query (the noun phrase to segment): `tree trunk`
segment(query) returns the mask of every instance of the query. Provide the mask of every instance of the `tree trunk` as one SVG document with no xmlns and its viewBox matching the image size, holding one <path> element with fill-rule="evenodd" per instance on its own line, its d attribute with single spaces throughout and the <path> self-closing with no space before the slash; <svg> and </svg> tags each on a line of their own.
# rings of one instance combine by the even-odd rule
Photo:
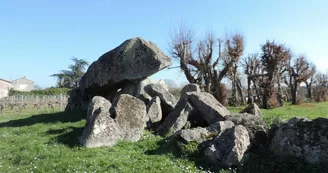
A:
<svg viewBox="0 0 328 173">
<path fill-rule="evenodd" d="M 312 102 L 312 83 L 305 82 L 307 89 L 307 96 L 310 102 Z"/>
<path fill-rule="evenodd" d="M 259 88 L 257 87 L 258 85 L 259 84 L 254 81 L 253 82 L 254 84 L 254 89 L 255 89 L 258 100 L 259 103 L 261 103 L 262 101 L 261 95 L 262 97 L 263 95 L 261 91 L 259 86 Z"/>
<path fill-rule="evenodd" d="M 236 107 L 237 105 L 237 95 L 236 90 L 237 92 L 236 87 L 236 81 L 235 76 L 233 76 L 232 85 L 232 106 Z"/>
<path fill-rule="evenodd" d="M 241 83 L 240 78 L 238 78 L 237 81 L 236 85 L 237 83 L 237 89 L 239 94 L 240 100 L 240 105 L 244 105 L 245 103 L 244 92 L 243 94 Z"/>
<path fill-rule="evenodd" d="M 282 90 L 281 87 L 280 81 L 279 79 L 277 85 L 278 83 L 278 94 L 277 98 L 278 96 L 278 101 L 281 107 L 282 106 L 283 106 L 284 103 Z"/>
<path fill-rule="evenodd" d="M 295 81 L 294 84 L 291 85 L 291 90 L 292 100 L 292 104 L 295 104 L 293 105 L 297 104 L 297 84 Z"/>
<path fill-rule="evenodd" d="M 251 85 L 251 79 L 248 75 L 247 80 L 247 86 L 248 98 L 247 103 L 250 104 L 254 103 L 253 95 Z"/>
</svg>

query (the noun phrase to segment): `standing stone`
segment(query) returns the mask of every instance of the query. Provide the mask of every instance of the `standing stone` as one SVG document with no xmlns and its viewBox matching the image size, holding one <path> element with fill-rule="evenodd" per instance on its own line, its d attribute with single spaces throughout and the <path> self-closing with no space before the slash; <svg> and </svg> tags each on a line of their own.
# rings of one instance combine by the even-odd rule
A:
<svg viewBox="0 0 328 173">
<path fill-rule="evenodd" d="M 108 146 L 112 146 L 116 144 L 119 140 L 134 141 L 139 140 L 146 125 L 146 107 L 144 103 L 140 100 L 132 96 L 125 94 L 123 94 L 118 98 L 118 102 L 109 109 L 110 105 L 110 102 L 104 98 L 97 96 L 93 98 L 89 106 L 88 111 L 88 120 L 85 128 L 82 135 L 79 139 L 81 145 L 89 148 L 94 147 Z"/>
<path fill-rule="evenodd" d="M 90 148 L 106 146 L 114 146 L 118 141 L 118 140 L 122 139 L 122 135 L 118 125 L 115 120 L 110 117 L 110 114 L 107 108 L 100 107 L 93 111 L 93 115 L 91 116 L 90 117 L 89 123 L 87 123 L 82 135 L 79 139 L 81 145 Z M 94 110 L 93 107 L 92 110 Z"/>
<path fill-rule="evenodd" d="M 147 117 L 149 117 L 150 121 L 151 124 L 156 123 L 161 121 L 162 117 L 161 103 L 160 98 L 156 96 L 156 97 L 153 98 L 150 102 L 147 107 Z"/>
<path fill-rule="evenodd" d="M 260 109 L 257 105 L 256 103 L 252 103 L 250 104 L 245 108 L 238 113 L 247 113 L 255 115 L 259 117 L 262 117 L 262 113 Z"/>
<path fill-rule="evenodd" d="M 146 116 L 146 107 L 144 103 L 144 102 L 137 98 L 126 94 L 122 94 L 119 98 L 117 103 L 113 106 L 113 115 L 112 115 L 116 121 L 119 125 L 121 131 L 122 131 L 124 141 L 125 140 L 131 141 L 135 141 L 139 140 L 146 126 L 147 117 Z"/>
<path fill-rule="evenodd" d="M 221 121 L 225 120 L 225 116 L 230 114 L 230 113 L 227 108 L 226 108 L 215 99 L 214 96 L 209 93 L 203 92 L 188 92 L 187 95 L 188 98 L 194 107 L 199 110 L 204 118 L 207 122 L 209 124 L 211 124 L 217 121 Z"/>
<path fill-rule="evenodd" d="M 161 135 L 162 135 L 174 133 L 179 130 L 183 128 L 187 122 L 189 117 L 191 114 L 193 110 L 193 107 L 185 100 L 180 100 L 170 114 L 166 117 L 164 121 L 155 131 Z"/>
<path fill-rule="evenodd" d="M 157 72 L 171 64 L 171 59 L 167 56 L 153 43 L 149 41 L 146 41 L 139 37 L 138 37 L 127 40 L 120 45 L 114 49 L 104 54 L 96 61 L 91 64 L 87 71 L 82 78 L 80 82 L 80 87 L 82 91 L 83 99 L 87 101 L 90 99 L 89 95 L 92 97 L 96 95 L 105 96 L 112 91 L 123 87 L 126 82 L 128 81 L 132 82 L 141 80 Z"/>
<path fill-rule="evenodd" d="M 247 131 L 246 128 L 241 125 L 238 125 L 234 127 L 229 129 L 228 129 L 214 139 L 213 140 L 211 145 L 206 149 L 204 153 L 206 158 L 214 165 L 218 165 L 224 168 L 229 168 L 235 166 L 237 167 L 242 165 L 245 153 L 248 149 L 250 145 L 250 139 Z"/>
<path fill-rule="evenodd" d="M 279 126 L 272 140 L 270 148 L 271 148 L 271 151 L 280 156 L 292 156 L 297 157 L 303 159 L 307 162 L 313 164 L 322 162 L 323 163 L 328 162 L 328 119 L 324 118 L 318 118 L 311 121 L 307 119 L 303 118 L 293 118 L 283 125 Z"/>
<path fill-rule="evenodd" d="M 89 124 L 91 122 L 93 114 L 94 115 L 100 114 L 98 113 L 94 113 L 101 110 L 109 112 L 110 106 L 111 108 L 111 103 L 107 100 L 104 98 L 100 96 L 95 96 L 91 101 L 88 107 L 87 113 L 86 124 Z"/>
</svg>

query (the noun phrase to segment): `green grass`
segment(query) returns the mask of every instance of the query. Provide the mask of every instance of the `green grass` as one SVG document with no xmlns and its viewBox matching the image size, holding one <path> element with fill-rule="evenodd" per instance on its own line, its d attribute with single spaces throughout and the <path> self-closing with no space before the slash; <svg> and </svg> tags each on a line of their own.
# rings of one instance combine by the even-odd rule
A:
<svg viewBox="0 0 328 173">
<path fill-rule="evenodd" d="M 183 157 L 179 157 L 177 149 L 170 145 L 165 145 L 165 139 L 153 135 L 149 132 L 145 132 L 143 139 L 135 143 L 129 142 L 120 142 L 114 147 L 107 147 L 88 149 L 78 146 L 78 136 L 82 133 L 85 122 L 83 118 L 85 114 L 76 112 L 74 113 L 44 112 L 39 112 L 31 110 L 25 111 L 21 115 L 14 111 L 5 111 L 1 117 L 0 128 L 0 172 L 83 172 L 202 172 L 202 170 L 196 166 L 195 162 Z"/>
<path fill-rule="evenodd" d="M 45 110 L 37 111 L 30 108 L 20 113 L 15 110 L 6 110 L 0 117 L 0 172 L 35 172 L 33 173 L 43 172 L 129 172 L 203 172 L 202 160 L 186 148 L 186 153 L 181 152 L 177 147 L 161 137 L 152 135 L 151 133 L 146 131 L 144 137 L 139 141 L 134 143 L 130 142 L 120 142 L 114 147 L 105 147 L 89 149 L 78 146 L 78 138 L 82 133 L 85 122 L 85 114 L 81 112 L 67 113 Z M 276 116 L 287 120 L 293 116 L 303 116 L 312 119 L 318 117 L 327 117 L 328 111 L 328 103 L 313 103 L 297 106 L 284 105 L 284 107 L 271 110 L 263 110 L 264 118 L 269 124 Z M 234 112 L 238 111 L 242 108 L 230 108 Z M 257 159 L 262 160 L 261 156 L 257 157 L 253 156 L 255 161 Z M 231 172 L 228 170 L 224 170 L 220 173 L 226 173 Z M 253 169 L 253 163 L 246 166 Z"/>
<path fill-rule="evenodd" d="M 267 109 L 261 109 L 263 116 L 264 121 L 269 124 L 271 124 L 274 119 L 278 118 L 288 120 L 292 118 L 293 117 L 303 117 L 311 119 L 319 118 L 320 117 L 324 118 L 328 118 L 328 102 L 316 103 L 306 103 L 299 105 L 290 105 L 292 104 L 286 102 L 283 107 L 281 107 L 273 109 L 265 110 Z M 238 112 L 244 108 L 245 107 L 229 107 L 230 112 Z"/>
</svg>

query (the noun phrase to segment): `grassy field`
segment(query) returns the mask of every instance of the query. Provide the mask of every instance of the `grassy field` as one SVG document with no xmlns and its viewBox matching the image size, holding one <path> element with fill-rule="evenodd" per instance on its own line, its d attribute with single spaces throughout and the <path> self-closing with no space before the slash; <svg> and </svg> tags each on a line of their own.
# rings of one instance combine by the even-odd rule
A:
<svg viewBox="0 0 328 173">
<path fill-rule="evenodd" d="M 135 143 L 125 142 L 121 142 L 116 146 L 111 148 L 107 147 L 91 149 L 88 149 L 78 146 L 78 136 L 82 133 L 85 122 L 83 113 L 80 112 L 70 113 L 38 111 L 29 109 L 21 113 L 14 111 L 6 110 L 0 117 L 0 172 L 68 172 L 204 172 L 201 164 L 199 164 L 199 158 L 192 158 L 182 153 L 175 147 L 162 138 L 151 134 L 150 132 L 146 132 L 142 140 Z M 287 105 L 281 108 L 270 110 L 263 110 L 265 120 L 269 123 L 277 116 L 284 119 L 288 119 L 294 116 L 307 117 L 312 119 L 318 117 L 327 117 L 328 113 L 328 103 L 320 103 L 316 104 L 306 104 L 298 106 L 293 106 Z M 242 108 L 230 108 L 234 112 L 238 111 Z M 219 171 L 222 173 L 231 171 Z"/>
<path fill-rule="evenodd" d="M 263 114 L 263 118 L 266 123 L 271 124 L 272 124 L 272 121 L 278 118 L 286 120 L 290 119 L 293 117 L 303 117 L 311 119 L 314 119 L 320 117 L 324 118 L 328 118 L 328 102 L 323 102 L 321 103 L 305 103 L 301 105 L 292 105 L 289 103 L 285 103 L 283 107 L 267 110 L 263 109 L 261 110 Z M 245 107 L 229 107 L 230 112 L 238 112 L 244 108 Z"/>
</svg>

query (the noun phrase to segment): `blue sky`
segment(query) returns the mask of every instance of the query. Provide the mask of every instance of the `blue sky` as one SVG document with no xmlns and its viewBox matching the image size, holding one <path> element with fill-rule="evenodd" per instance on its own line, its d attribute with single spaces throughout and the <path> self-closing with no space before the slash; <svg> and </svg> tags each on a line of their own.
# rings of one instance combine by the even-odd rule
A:
<svg viewBox="0 0 328 173">
<path fill-rule="evenodd" d="M 246 46 L 245 55 L 260 51 L 260 45 L 270 38 L 289 46 L 296 55 L 301 53 L 306 55 L 322 71 L 326 71 L 328 64 L 327 46 L 328 38 L 328 0 L 315 0 L 311 1 L 301 0 L 277 0 L 273 1 L 251 0 L 247 1 L 243 0 L 161 0 L 68 0 L 0 0 L 0 78 L 9 79 L 11 75 L 13 79 L 26 76 L 42 87 L 49 87 L 55 85 L 55 79 L 48 76 L 68 67 L 72 56 L 85 59 L 91 63 L 104 53 L 114 48 L 128 38 L 139 36 L 156 43 L 163 51 L 167 52 L 170 30 L 178 27 L 182 21 L 193 27 L 197 37 L 202 38 L 207 30 L 213 30 L 217 36 L 223 36 L 228 32 L 241 32 L 246 37 Z M 163 70 L 152 77 L 156 79 L 171 79 L 179 83 L 184 81 L 184 75 L 177 70 Z"/>
</svg>

